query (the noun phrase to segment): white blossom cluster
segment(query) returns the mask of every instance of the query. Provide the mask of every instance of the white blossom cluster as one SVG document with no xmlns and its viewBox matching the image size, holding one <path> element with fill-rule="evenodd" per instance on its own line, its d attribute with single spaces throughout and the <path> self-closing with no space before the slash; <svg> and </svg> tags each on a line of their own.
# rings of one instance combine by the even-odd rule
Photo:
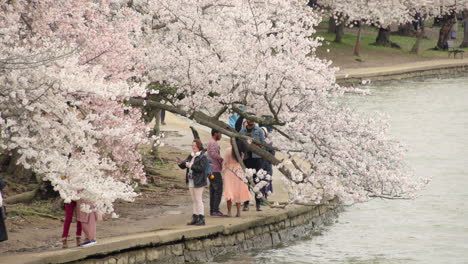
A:
<svg viewBox="0 0 468 264">
<path fill-rule="evenodd" d="M 131 15 L 133 11 L 123 9 L 113 15 L 104 3 L 83 0 L 71 1 L 12 1 L 0 0 L 0 150 L 19 155 L 18 164 L 32 170 L 43 179 L 49 181 L 66 201 L 84 199 L 94 204 L 94 208 L 102 213 L 113 212 L 113 202 L 117 199 L 132 200 L 136 195 L 128 179 L 141 177 L 141 167 L 134 164 L 129 168 L 125 159 L 138 160 L 138 156 L 128 153 L 118 156 L 118 149 L 126 146 L 115 146 L 112 153 L 105 150 L 116 136 L 122 141 L 136 144 L 145 139 L 145 128 L 141 127 L 141 132 L 129 134 L 137 128 L 128 126 L 128 120 L 111 114 L 115 109 L 125 109 L 115 101 L 128 96 L 144 94 L 143 87 L 130 85 L 126 80 L 140 67 L 133 61 L 139 53 L 133 50 L 133 44 L 127 32 L 135 30 L 134 25 L 122 22 L 121 18 L 128 17 L 128 22 L 134 22 Z M 111 101 L 115 104 L 103 104 L 105 109 L 94 108 L 91 112 L 84 101 L 94 97 L 102 101 Z M 130 169 L 136 174 L 128 174 L 124 181 L 112 176 L 114 172 Z M 124 149 L 135 152 L 135 148 Z M 132 138 L 126 141 L 124 137 Z"/>
<path fill-rule="evenodd" d="M 405 165 L 403 155 L 404 149 L 386 136 L 387 124 L 378 118 L 361 117 L 348 108 L 334 104 L 334 98 L 352 90 L 335 85 L 335 69 L 330 67 L 330 62 L 319 59 L 314 55 L 321 41 L 311 37 L 321 17 L 302 1 L 261 0 L 257 1 L 184 1 L 174 0 L 145 3 L 145 8 L 148 12 L 147 20 L 152 27 L 147 37 L 149 77 L 154 81 L 164 82 L 178 89 L 186 97 L 173 99 L 171 103 L 187 110 L 199 110 L 214 114 L 224 108 L 234 109 L 243 105 L 258 116 L 265 114 L 272 116 L 276 123 L 270 136 L 271 142 L 286 159 L 278 166 L 288 168 L 291 172 L 285 181 L 292 200 L 320 202 L 324 197 L 338 196 L 344 200 L 363 201 L 372 196 L 401 196 L 413 193 L 424 185 L 424 181 L 414 178 Z M 400 16 L 404 6 L 376 2 L 368 8 L 375 12 L 366 18 L 384 24 Z M 343 8 L 353 9 L 357 1 L 335 1 L 343 4 Z"/>
</svg>

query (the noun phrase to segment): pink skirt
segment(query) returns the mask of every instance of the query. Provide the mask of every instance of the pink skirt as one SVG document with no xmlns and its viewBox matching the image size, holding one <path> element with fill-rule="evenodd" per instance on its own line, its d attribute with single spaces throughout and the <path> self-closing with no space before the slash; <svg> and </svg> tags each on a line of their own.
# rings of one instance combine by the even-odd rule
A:
<svg viewBox="0 0 468 264">
<path fill-rule="evenodd" d="M 227 166 L 224 171 L 224 180 L 223 178 L 224 186 L 224 196 L 226 201 L 230 200 L 234 203 L 241 203 L 252 200 L 251 194 L 247 185 L 243 180 L 243 174 L 242 169 L 238 166 Z M 241 179 L 239 176 L 237 175 L 241 175 Z"/>
</svg>

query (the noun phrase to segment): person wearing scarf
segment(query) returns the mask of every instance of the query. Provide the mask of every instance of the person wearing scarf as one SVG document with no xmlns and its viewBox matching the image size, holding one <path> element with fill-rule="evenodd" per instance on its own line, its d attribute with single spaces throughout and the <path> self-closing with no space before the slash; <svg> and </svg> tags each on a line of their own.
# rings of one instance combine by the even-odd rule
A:
<svg viewBox="0 0 468 264">
<path fill-rule="evenodd" d="M 178 166 L 182 169 L 186 169 L 186 182 L 189 188 L 193 204 L 193 212 L 192 219 L 187 225 L 196 225 L 198 226 L 205 225 L 204 208 L 203 200 L 202 199 L 205 186 L 207 186 L 207 175 L 205 175 L 205 171 L 208 165 L 208 159 L 204 151 L 203 145 L 201 141 L 197 139 L 195 139 L 192 144 L 192 153 L 183 161 L 178 158 Z"/>
</svg>

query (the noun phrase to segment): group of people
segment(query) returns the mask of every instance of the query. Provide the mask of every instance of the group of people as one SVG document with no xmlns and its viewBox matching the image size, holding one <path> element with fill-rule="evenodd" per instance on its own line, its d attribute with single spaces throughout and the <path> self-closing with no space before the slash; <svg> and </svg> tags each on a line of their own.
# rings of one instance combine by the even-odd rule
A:
<svg viewBox="0 0 468 264">
<path fill-rule="evenodd" d="M 204 206 L 202 197 L 204 189 L 209 183 L 210 201 L 210 216 L 219 217 L 225 216 L 219 208 L 223 195 L 227 205 L 227 216 L 232 216 L 233 203 L 236 207 L 236 217 L 240 217 L 242 203 L 244 212 L 249 210 L 249 201 L 253 198 L 243 169 L 241 165 L 241 159 L 247 168 L 255 169 L 257 172 L 262 169 L 272 176 L 272 166 L 258 155 L 246 150 L 246 145 L 239 139 L 234 141 L 238 151 L 238 155 L 235 154 L 235 148 L 231 145 L 222 157 L 218 142 L 223 137 L 219 131 L 212 130 L 210 140 L 205 150 L 202 142 L 198 139 L 193 140 L 191 154 L 184 160 L 177 159 L 179 168 L 186 169 L 186 180 L 193 203 L 193 215 L 188 225 L 205 225 Z M 62 247 L 67 249 L 68 245 L 70 228 L 74 215 L 76 215 L 76 245 L 86 247 L 97 243 L 96 238 L 96 223 L 102 219 L 102 215 L 92 211 L 93 204 L 83 200 L 64 202 L 65 212 L 62 237 Z M 238 129 L 241 134 L 251 137 L 258 143 L 265 143 L 265 139 L 268 133 L 268 129 L 260 128 L 254 121 L 248 120 Z M 8 239 L 5 223 L 6 216 L 1 191 L 6 185 L 4 181 L 0 179 L 0 242 Z M 265 199 L 272 190 L 271 183 L 262 189 L 262 193 Z M 256 211 L 261 211 L 261 200 L 255 193 Z M 92 212 L 86 212 L 81 209 L 84 202 L 87 206 Z M 256 183 L 256 174 L 252 177 Z M 81 240 L 83 232 L 85 236 L 83 241 Z"/>
<path fill-rule="evenodd" d="M 65 218 L 63 227 L 62 240 L 62 248 L 68 248 L 69 231 L 75 212 L 76 214 L 76 245 L 85 247 L 93 245 L 97 243 L 96 236 L 96 227 L 98 221 L 102 220 L 102 215 L 99 213 L 94 211 L 88 212 L 83 211 L 81 206 L 83 203 L 87 204 L 90 209 L 94 206 L 90 203 L 82 200 L 72 201 L 69 203 L 64 203 L 65 209 Z M 83 242 L 81 238 L 82 236 L 82 232 L 84 232 L 85 238 Z"/>
<path fill-rule="evenodd" d="M 213 129 L 211 132 L 211 138 L 205 150 L 202 142 L 198 139 L 195 139 L 192 144 L 192 152 L 185 160 L 177 159 L 178 165 L 181 169 L 186 169 L 186 182 L 189 188 L 193 204 L 193 213 L 192 218 L 188 225 L 205 225 L 204 206 L 202 197 L 204 189 L 209 183 L 210 211 L 210 216 L 217 217 L 226 216 L 221 212 L 219 207 L 223 196 L 227 204 L 227 216 L 232 216 L 232 205 L 236 204 L 236 217 L 240 217 L 241 207 L 243 203 L 243 211 L 249 211 L 249 203 L 252 198 L 245 174 L 239 159 L 241 158 L 246 168 L 254 169 L 257 172 L 262 169 L 272 176 L 272 165 L 257 154 L 246 150 L 245 144 L 240 140 L 235 141 L 239 155 L 236 155 L 234 147 L 231 140 L 231 147 L 227 148 L 224 156 L 221 156 L 219 141 L 223 135 L 218 131 Z M 259 127 L 253 120 L 247 120 L 238 131 L 242 134 L 251 137 L 258 144 L 264 143 L 269 130 Z M 262 193 L 265 198 L 273 191 L 271 183 L 262 189 Z M 261 212 L 262 199 L 255 194 L 256 210 Z M 256 173 L 253 176 L 254 182 L 258 182 Z"/>
</svg>

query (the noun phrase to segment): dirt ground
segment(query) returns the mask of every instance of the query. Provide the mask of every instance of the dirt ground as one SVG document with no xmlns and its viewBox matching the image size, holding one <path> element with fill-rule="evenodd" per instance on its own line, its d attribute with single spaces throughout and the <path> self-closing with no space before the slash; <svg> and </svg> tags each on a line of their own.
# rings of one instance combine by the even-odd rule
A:
<svg viewBox="0 0 468 264">
<path fill-rule="evenodd" d="M 98 238 L 112 237 L 129 234 L 159 230 L 162 225 L 168 226 L 164 221 L 164 216 L 178 214 L 190 210 L 190 198 L 185 187 L 185 171 L 178 169 L 175 163 L 177 157 L 185 157 L 186 153 L 174 147 L 161 147 L 161 154 L 165 163 L 158 166 L 156 175 L 148 175 L 154 183 L 141 188 L 141 194 L 134 203 L 120 202 L 115 203 L 116 212 L 120 217 L 116 219 L 106 219 L 98 224 Z M 0 254 L 10 254 L 22 252 L 36 252 L 61 248 L 61 236 L 63 221 L 55 219 L 32 216 L 15 216 L 7 219 L 6 223 L 10 240 L 0 243 Z M 71 223 L 69 246 L 75 246 L 74 236 L 77 224 Z M 177 132 L 168 132 L 171 138 L 178 138 Z M 54 215 L 64 215 L 64 209 Z"/>
</svg>

